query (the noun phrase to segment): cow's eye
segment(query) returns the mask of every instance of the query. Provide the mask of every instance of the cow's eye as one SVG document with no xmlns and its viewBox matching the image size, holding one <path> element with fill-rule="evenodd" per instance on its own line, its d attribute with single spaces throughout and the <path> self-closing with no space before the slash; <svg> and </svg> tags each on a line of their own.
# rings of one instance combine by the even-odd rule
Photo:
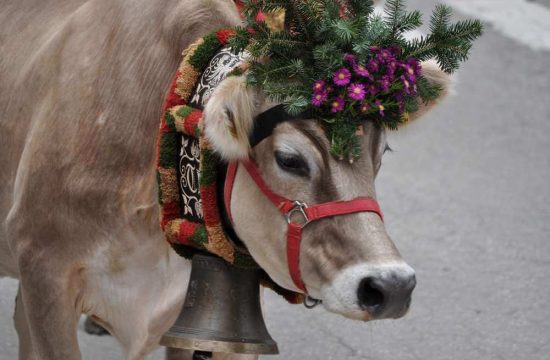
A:
<svg viewBox="0 0 550 360">
<path fill-rule="evenodd" d="M 285 153 L 280 151 L 275 151 L 275 158 L 278 165 L 282 170 L 292 173 L 299 176 L 308 177 L 310 172 L 307 162 L 300 155 L 294 154 Z"/>
</svg>

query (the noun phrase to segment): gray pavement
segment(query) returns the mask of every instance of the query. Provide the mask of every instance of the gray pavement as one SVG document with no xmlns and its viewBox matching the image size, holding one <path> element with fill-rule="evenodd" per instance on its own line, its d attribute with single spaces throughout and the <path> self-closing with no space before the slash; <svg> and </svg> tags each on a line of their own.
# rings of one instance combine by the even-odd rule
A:
<svg viewBox="0 0 550 360">
<path fill-rule="evenodd" d="M 390 135 L 390 144 L 395 151 L 386 155 L 377 183 L 379 199 L 385 213 L 388 230 L 406 259 L 417 271 L 418 282 L 411 311 L 404 319 L 366 323 L 353 322 L 328 313 L 322 309 L 307 310 L 300 306 L 291 306 L 275 295 L 267 293 L 266 320 L 272 336 L 278 341 L 281 352 L 279 359 L 351 359 L 434 360 L 477 359 L 550 360 L 550 139 L 550 51 L 538 50 L 504 35 L 488 23 L 485 36 L 476 44 L 471 59 L 460 72 L 454 96 L 422 120 Z M 0 360 L 16 359 L 17 338 L 10 322 L 17 282 L 4 278 L 0 283 Z M 121 359 L 121 354 L 114 340 L 108 337 L 92 337 L 79 330 L 79 337 L 85 359 Z M 410 1 L 411 5 L 428 11 L 436 1 Z M 147 359 L 162 359 L 160 349 Z M 539 0 L 541 9 L 549 3 L 545 0 Z"/>
</svg>

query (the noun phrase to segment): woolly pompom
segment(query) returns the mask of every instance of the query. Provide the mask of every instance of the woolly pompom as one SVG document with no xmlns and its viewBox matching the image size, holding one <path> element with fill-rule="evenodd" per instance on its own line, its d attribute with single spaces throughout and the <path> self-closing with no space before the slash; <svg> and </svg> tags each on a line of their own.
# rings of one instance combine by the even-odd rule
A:
<svg viewBox="0 0 550 360">
<path fill-rule="evenodd" d="M 250 149 L 249 136 L 253 128 L 253 122 L 255 102 L 255 92 L 251 89 L 247 87 L 245 76 L 230 76 L 222 81 L 213 92 L 204 109 L 203 115 L 205 136 L 215 152 L 216 152 L 223 158 L 227 160 L 235 160 L 247 158 Z"/>
</svg>

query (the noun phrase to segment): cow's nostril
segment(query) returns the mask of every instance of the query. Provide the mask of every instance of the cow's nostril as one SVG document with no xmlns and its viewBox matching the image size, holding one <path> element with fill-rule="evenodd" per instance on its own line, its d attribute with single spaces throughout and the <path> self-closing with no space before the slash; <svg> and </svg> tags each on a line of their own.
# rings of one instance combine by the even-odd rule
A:
<svg viewBox="0 0 550 360">
<path fill-rule="evenodd" d="M 385 300 L 384 293 L 380 289 L 373 278 L 368 277 L 361 280 L 359 285 L 357 294 L 360 307 L 365 310 L 376 310 L 382 306 Z"/>
</svg>

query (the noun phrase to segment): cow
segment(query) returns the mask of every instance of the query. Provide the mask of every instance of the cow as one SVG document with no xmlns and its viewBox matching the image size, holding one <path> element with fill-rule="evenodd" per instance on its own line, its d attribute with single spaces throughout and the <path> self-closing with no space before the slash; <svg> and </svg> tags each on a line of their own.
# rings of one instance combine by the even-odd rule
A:
<svg viewBox="0 0 550 360">
<path fill-rule="evenodd" d="M 175 320 L 184 300 L 191 264 L 171 250 L 159 226 L 156 175 L 156 135 L 164 97 L 181 58 L 181 51 L 208 31 L 240 24 L 240 15 L 231 0 L 22 0 L 2 2 L 0 15 L 0 275 L 20 279 L 14 318 L 19 340 L 19 359 L 81 359 L 76 332 L 80 315 L 85 313 L 106 329 L 122 344 L 126 360 L 140 359 L 157 346 L 159 339 Z M 381 218 L 373 213 L 359 213 L 319 221 L 304 230 L 301 253 L 301 274 L 311 296 L 321 300 L 328 310 L 350 318 L 365 320 L 401 317 L 406 313 L 415 281 L 413 269 L 405 263 L 386 232 Z M 313 204 L 326 201 L 375 196 L 374 180 L 386 148 L 385 131 L 373 122 L 366 122 L 361 140 L 362 156 L 353 165 L 329 154 L 329 143 L 317 121 L 300 120 L 280 124 L 271 136 L 250 151 L 268 183 L 278 193 Z M 288 272 L 285 244 L 286 221 L 243 171 L 236 172 L 231 208 L 235 230 L 256 261 L 276 283 L 290 290 L 297 290 Z M 253 121 L 254 115 L 272 106 L 259 89 L 245 87 L 242 77 L 231 77 L 221 82 L 205 109 L 205 123 L 217 124 L 232 121 Z M 424 64 L 425 77 L 447 88 L 449 79 L 434 64 Z M 377 287 L 361 285 L 366 278 L 379 279 Z M 222 155 L 227 148 L 221 136 L 215 144 Z M 216 142 L 216 127 L 209 129 L 212 139 Z M 421 115 L 434 104 L 422 104 Z M 235 102 L 246 104 L 236 110 Z"/>
</svg>

